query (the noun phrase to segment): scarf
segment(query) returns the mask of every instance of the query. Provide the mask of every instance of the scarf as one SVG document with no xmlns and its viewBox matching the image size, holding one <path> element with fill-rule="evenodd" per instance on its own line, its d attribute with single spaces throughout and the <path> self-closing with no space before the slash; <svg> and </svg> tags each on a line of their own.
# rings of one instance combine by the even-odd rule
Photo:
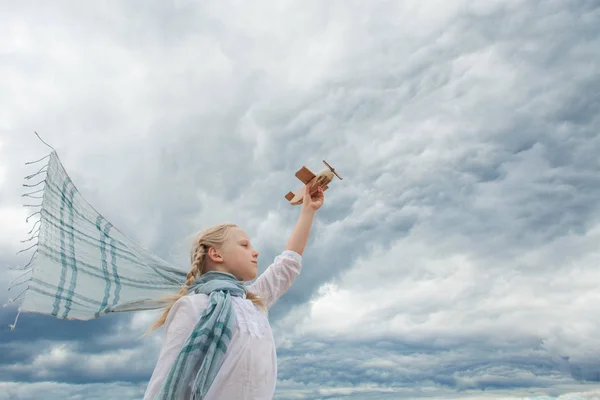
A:
<svg viewBox="0 0 600 400">
<path fill-rule="evenodd" d="M 208 272 L 201 276 L 189 290 L 194 293 L 200 293 L 209 295 L 209 304 L 201 316 L 177 357 L 169 373 L 164 381 L 157 399 L 186 399 L 189 383 L 193 381 L 191 399 L 199 400 L 203 399 L 211 385 L 222 363 L 223 357 L 230 341 L 235 320 L 231 296 L 243 297 L 246 292 L 245 287 L 233 275 L 217 272 Z"/>
<path fill-rule="evenodd" d="M 28 285 L 11 303 L 23 296 L 15 321 L 10 329 L 14 329 L 20 312 L 32 312 L 50 315 L 60 319 L 88 320 L 114 312 L 161 309 L 169 304 L 160 299 L 178 292 L 186 280 L 186 273 L 144 249 L 117 229 L 90 205 L 78 191 L 59 160 L 57 153 L 53 151 L 48 156 L 33 163 L 48 159 L 47 164 L 36 173 L 25 178 L 29 180 L 45 172 L 45 179 L 37 183 L 23 185 L 33 191 L 23 196 L 41 200 L 41 204 L 31 206 L 40 208 L 26 220 L 39 216 L 30 233 L 34 235 L 27 240 L 36 243 L 20 252 L 32 249 L 33 253 L 28 264 L 23 267 L 24 274 L 11 283 L 9 290 L 21 285 Z M 43 184 L 43 189 L 34 189 Z"/>
</svg>

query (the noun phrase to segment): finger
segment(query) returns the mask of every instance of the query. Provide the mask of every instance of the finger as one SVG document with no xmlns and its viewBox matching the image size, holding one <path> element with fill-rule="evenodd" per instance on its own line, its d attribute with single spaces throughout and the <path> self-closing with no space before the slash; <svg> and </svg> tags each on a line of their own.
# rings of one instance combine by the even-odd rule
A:
<svg viewBox="0 0 600 400">
<path fill-rule="evenodd" d="M 305 197 L 306 195 L 309 199 L 310 197 L 310 192 L 311 190 L 310 185 L 305 185 L 305 189 L 304 191 Z"/>
</svg>

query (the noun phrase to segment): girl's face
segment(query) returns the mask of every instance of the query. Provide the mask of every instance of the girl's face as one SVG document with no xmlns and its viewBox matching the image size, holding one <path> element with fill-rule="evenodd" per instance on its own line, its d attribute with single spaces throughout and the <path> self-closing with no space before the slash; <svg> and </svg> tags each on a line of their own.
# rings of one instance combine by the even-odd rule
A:
<svg viewBox="0 0 600 400">
<path fill-rule="evenodd" d="M 226 240 L 219 252 L 221 255 L 221 262 L 217 264 L 219 270 L 233 274 L 237 278 L 242 281 L 249 281 L 256 278 L 258 271 L 258 266 L 257 261 L 259 254 L 253 247 L 248 237 L 244 231 L 238 227 L 234 227 L 229 229 Z"/>
</svg>

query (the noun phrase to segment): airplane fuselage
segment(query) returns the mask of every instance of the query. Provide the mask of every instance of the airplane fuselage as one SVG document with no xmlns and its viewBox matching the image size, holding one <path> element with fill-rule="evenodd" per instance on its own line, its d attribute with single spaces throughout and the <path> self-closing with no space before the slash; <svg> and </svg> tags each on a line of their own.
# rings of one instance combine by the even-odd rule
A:
<svg viewBox="0 0 600 400">
<path fill-rule="evenodd" d="M 317 174 L 309 184 L 316 190 L 317 185 L 323 187 L 327 186 L 333 179 L 334 175 L 329 169 L 324 169 Z"/>
</svg>

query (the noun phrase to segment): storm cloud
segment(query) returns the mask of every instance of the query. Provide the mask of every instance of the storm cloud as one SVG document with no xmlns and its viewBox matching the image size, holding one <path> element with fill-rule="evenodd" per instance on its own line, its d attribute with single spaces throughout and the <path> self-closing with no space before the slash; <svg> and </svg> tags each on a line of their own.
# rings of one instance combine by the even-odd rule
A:
<svg viewBox="0 0 600 400">
<path fill-rule="evenodd" d="M 600 233 L 600 4 L 596 1 L 465 1 L 279 2 L 208 2 L 79 4 L 72 2 L 0 2 L 0 250 L 0 263 L 7 271 L 0 279 L 5 288 L 19 273 L 8 268 L 26 264 L 31 253 L 15 255 L 31 227 L 24 219 L 35 210 L 23 206 L 23 177 L 36 171 L 23 163 L 43 157 L 48 150 L 32 133 L 36 131 L 57 150 L 63 164 L 84 197 L 121 231 L 162 257 L 186 269 L 193 233 L 216 222 L 233 221 L 244 227 L 259 250 L 262 271 L 282 249 L 299 213 L 282 196 L 300 185 L 293 173 L 304 164 L 316 173 L 327 159 L 345 179 L 333 181 L 317 218 L 299 278 L 269 313 L 280 355 L 277 399 L 458 398 L 598 398 L 600 394 L 599 284 Z M 14 332 L 8 328 L 16 314 L 16 304 L 0 309 L 0 399 L 35 399 L 41 391 L 58 399 L 94 398 L 141 399 L 160 349 L 161 333 L 140 339 L 157 313 L 111 315 L 92 321 L 59 321 L 44 315 L 22 314 Z M 2 304 L 18 294 L 18 288 L 0 293 Z"/>
</svg>

